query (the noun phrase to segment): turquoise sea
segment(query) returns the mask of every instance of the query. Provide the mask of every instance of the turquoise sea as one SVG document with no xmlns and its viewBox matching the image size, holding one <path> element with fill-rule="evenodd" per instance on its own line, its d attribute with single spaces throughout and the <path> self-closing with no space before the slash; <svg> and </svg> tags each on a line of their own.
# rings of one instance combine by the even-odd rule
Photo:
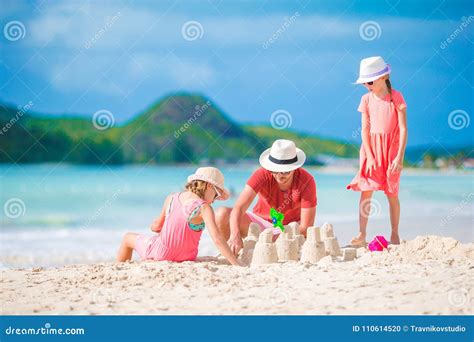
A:
<svg viewBox="0 0 474 342">
<path fill-rule="evenodd" d="M 118 167 L 100 166 L 75 166 L 60 164 L 43 164 L 39 165 L 0 165 L 0 201 L 2 205 L 0 225 L 0 266 L 4 268 L 42 266 L 58 266 L 70 263 L 84 263 L 113 260 L 123 234 L 128 231 L 147 233 L 151 222 L 159 214 L 165 195 L 183 189 L 187 175 L 193 172 L 196 167 L 184 166 L 159 166 L 139 165 Z M 406 170 L 402 176 L 400 195 L 402 210 L 400 229 L 402 239 L 411 239 L 418 235 L 434 234 L 453 237 L 464 242 L 473 242 L 473 217 L 474 173 L 422 171 Z M 309 169 L 316 179 L 318 200 L 316 226 L 328 222 L 332 223 L 341 245 L 345 245 L 358 230 L 358 193 L 346 190 L 345 185 L 354 177 L 354 171 L 333 171 Z M 369 225 L 369 237 L 378 234 L 389 235 L 390 229 L 387 201 L 382 193 L 377 192 Z M 221 168 L 225 175 L 227 186 L 237 195 L 256 166 L 225 166 Z M 215 255 L 217 252 L 206 232 L 200 244 L 200 255 Z M 231 206 L 236 198 L 232 197 L 229 201 L 216 203 L 215 207 L 222 205 Z"/>
</svg>

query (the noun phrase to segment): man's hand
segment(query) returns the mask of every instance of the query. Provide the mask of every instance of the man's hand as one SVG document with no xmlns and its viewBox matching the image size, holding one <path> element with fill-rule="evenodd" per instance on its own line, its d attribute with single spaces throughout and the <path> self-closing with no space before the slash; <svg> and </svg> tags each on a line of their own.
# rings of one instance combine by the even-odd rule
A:
<svg viewBox="0 0 474 342">
<path fill-rule="evenodd" d="M 231 250 L 234 254 L 236 256 L 237 256 L 239 252 L 243 247 L 243 241 L 240 235 L 240 234 L 234 236 L 233 237 L 232 235 L 228 241 L 228 244 Z"/>
<path fill-rule="evenodd" d="M 300 226 L 299 229 L 300 234 L 304 236 L 306 239 L 307 235 L 308 226 L 302 227 L 304 226 Z"/>
</svg>

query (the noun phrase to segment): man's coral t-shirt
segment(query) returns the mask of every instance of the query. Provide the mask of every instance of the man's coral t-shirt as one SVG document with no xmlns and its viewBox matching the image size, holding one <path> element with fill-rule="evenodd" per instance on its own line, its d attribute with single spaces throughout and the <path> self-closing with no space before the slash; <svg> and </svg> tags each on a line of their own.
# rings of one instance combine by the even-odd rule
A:
<svg viewBox="0 0 474 342">
<path fill-rule="evenodd" d="M 252 211 L 254 213 L 270 222 L 270 207 L 284 214 L 284 219 L 283 224 L 287 224 L 294 221 L 299 222 L 301 219 L 301 208 L 311 208 L 315 207 L 317 203 L 316 188 L 316 184 L 312 175 L 302 168 L 295 170 L 291 187 L 285 191 L 281 191 L 271 172 L 263 168 L 260 168 L 252 174 L 247 183 L 258 195 L 258 200 Z"/>
</svg>

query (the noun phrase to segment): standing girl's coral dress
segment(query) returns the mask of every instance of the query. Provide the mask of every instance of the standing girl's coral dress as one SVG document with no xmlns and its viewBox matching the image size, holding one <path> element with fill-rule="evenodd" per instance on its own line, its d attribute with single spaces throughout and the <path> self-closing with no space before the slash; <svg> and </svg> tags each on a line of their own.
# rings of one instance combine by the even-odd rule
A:
<svg viewBox="0 0 474 342">
<path fill-rule="evenodd" d="M 367 112 L 369 116 L 370 128 L 370 143 L 376 166 L 370 177 L 366 172 L 366 167 L 367 157 L 362 144 L 360 151 L 360 168 L 358 173 L 346 188 L 356 191 L 371 191 L 382 190 L 388 195 L 394 196 L 398 195 L 400 176 L 401 172 L 397 172 L 389 173 L 388 168 L 398 153 L 400 136 L 397 109 L 401 110 L 407 106 L 401 93 L 392 89 L 392 103 L 390 100 L 390 94 L 387 94 L 385 98 L 381 99 L 370 92 L 362 96 L 358 111 L 362 113 Z"/>
</svg>

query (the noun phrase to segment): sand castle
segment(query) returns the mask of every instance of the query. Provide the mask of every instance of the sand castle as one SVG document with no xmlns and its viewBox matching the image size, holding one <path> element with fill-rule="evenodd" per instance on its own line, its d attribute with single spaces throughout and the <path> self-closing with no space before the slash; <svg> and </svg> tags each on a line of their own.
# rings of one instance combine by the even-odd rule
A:
<svg viewBox="0 0 474 342">
<path fill-rule="evenodd" d="M 336 237 L 332 237 L 324 240 L 324 246 L 327 253 L 332 256 L 341 256 L 342 254 L 338 241 Z"/>
<path fill-rule="evenodd" d="M 326 222 L 321 228 L 317 227 L 309 227 L 307 231 L 307 239 L 303 246 L 301 254 L 301 262 L 318 262 L 322 259 L 330 256 L 333 261 L 353 261 L 357 256 L 357 250 L 354 248 L 347 248 L 341 249 L 337 237 L 335 238 L 333 226 Z"/>
<path fill-rule="evenodd" d="M 256 223 L 250 223 L 247 236 L 248 238 L 252 238 L 256 240 L 258 240 L 261 230 L 260 226 Z"/>
<path fill-rule="evenodd" d="M 350 247 L 348 248 L 344 248 L 342 251 L 342 252 L 343 258 L 342 256 L 343 261 L 351 261 L 355 259 L 357 254 L 357 250 L 354 248 Z"/>
<path fill-rule="evenodd" d="M 253 253 L 261 231 L 259 225 L 255 223 L 251 223 L 249 226 L 248 233 L 247 237 L 243 240 L 243 247 L 241 257 L 241 261 L 245 264 L 247 265 L 251 263 Z"/>
<path fill-rule="evenodd" d="M 326 256 L 326 252 L 324 244 L 321 240 L 320 231 L 320 227 L 308 227 L 307 234 L 307 238 L 303 246 L 301 253 L 301 262 L 318 262 L 322 258 Z"/>
<path fill-rule="evenodd" d="M 293 261 L 310 262 L 314 263 L 319 261 L 326 256 L 331 257 L 333 261 L 353 261 L 357 256 L 357 250 L 354 248 L 347 248 L 341 249 L 337 237 L 335 237 L 333 226 L 326 222 L 321 228 L 314 226 L 307 228 L 307 239 L 300 232 L 298 222 L 292 222 L 285 226 L 284 232 L 280 233 L 275 244 L 273 241 L 273 233 L 271 229 L 267 229 L 262 232 L 257 224 L 251 223 L 249 227 L 248 236 L 244 239 L 241 260 L 246 264 L 258 265 L 271 263 Z"/>
<path fill-rule="evenodd" d="M 334 234 L 333 226 L 329 223 L 325 223 L 321 228 L 321 239 L 323 240 L 325 249 L 327 253 L 328 254 L 335 257 L 337 256 L 341 256 L 342 254 L 338 241 Z"/>
<path fill-rule="evenodd" d="M 326 240 L 326 239 L 335 237 L 334 234 L 334 230 L 332 225 L 328 223 L 324 223 L 322 227 L 320 229 L 320 233 L 322 241 Z"/>
<path fill-rule="evenodd" d="M 294 237 L 294 229 L 291 229 L 291 227 L 285 227 L 285 231 L 280 234 L 276 242 L 277 253 L 279 261 L 289 261 L 291 260 L 298 261 L 299 247 L 298 241 Z"/>
<path fill-rule="evenodd" d="M 251 265 L 258 265 L 265 264 L 274 263 L 278 262 L 278 258 L 277 249 L 275 245 L 272 240 L 273 240 L 273 233 L 271 229 L 266 229 L 260 233 L 259 238 L 255 245 L 251 262 Z"/>
<path fill-rule="evenodd" d="M 299 224 L 296 222 L 292 222 L 285 226 L 285 229 L 287 229 L 292 232 L 293 236 L 293 238 L 297 241 L 299 252 L 306 239 L 305 238 L 301 233 L 300 230 Z"/>
</svg>

